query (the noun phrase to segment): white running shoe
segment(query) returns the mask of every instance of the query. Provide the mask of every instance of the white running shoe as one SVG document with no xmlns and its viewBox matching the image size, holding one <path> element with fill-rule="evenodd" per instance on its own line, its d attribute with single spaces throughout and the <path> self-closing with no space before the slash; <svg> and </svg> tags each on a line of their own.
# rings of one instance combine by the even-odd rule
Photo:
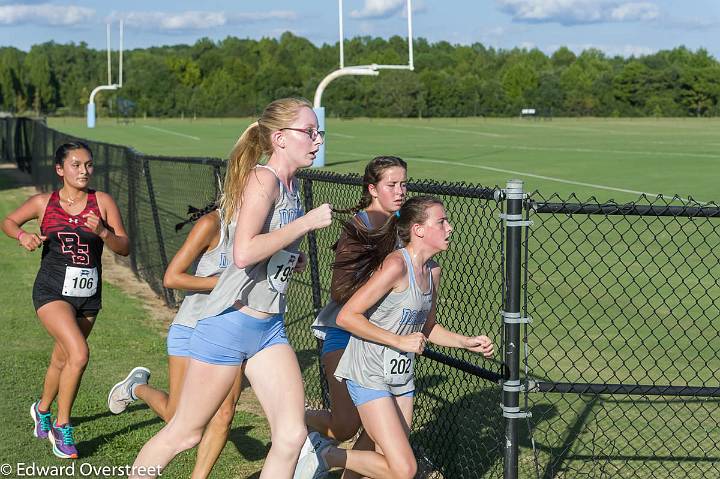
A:
<svg viewBox="0 0 720 479">
<path fill-rule="evenodd" d="M 150 376 L 150 372 L 147 368 L 141 367 L 135 367 L 124 380 L 114 385 L 111 389 L 108 395 L 108 407 L 111 412 L 115 414 L 119 414 L 126 410 L 128 405 L 138 399 L 132 393 L 134 385 L 144 384 L 148 383 Z"/>
<path fill-rule="evenodd" d="M 323 454 L 327 448 L 333 445 L 332 441 L 316 432 L 311 432 L 302 448 L 294 474 L 293 479 L 318 479 L 324 477 L 329 472 L 329 467 L 323 456 Z M 307 442 L 311 442 L 311 448 L 307 447 Z"/>
</svg>

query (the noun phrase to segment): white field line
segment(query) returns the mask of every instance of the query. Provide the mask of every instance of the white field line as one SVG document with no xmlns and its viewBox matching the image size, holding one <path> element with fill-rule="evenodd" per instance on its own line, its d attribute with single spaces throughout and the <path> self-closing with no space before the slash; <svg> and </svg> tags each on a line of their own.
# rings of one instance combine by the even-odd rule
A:
<svg viewBox="0 0 720 479">
<path fill-rule="evenodd" d="M 443 132 L 450 132 L 492 137 L 500 138 L 501 137 L 507 137 L 508 135 L 484 132 L 469 130 L 455 129 L 451 128 L 444 128 L 424 126 L 414 125 L 406 125 L 387 123 L 376 123 L 377 125 L 384 126 L 405 128 L 409 128 L 429 130 Z"/>
<path fill-rule="evenodd" d="M 334 136 L 352 139 L 354 139 L 357 137 L 355 136 L 332 132 L 330 132 L 329 135 Z"/>
<path fill-rule="evenodd" d="M 645 192 L 597 184 L 576 181 L 536 174 L 492 167 L 481 165 L 441 160 L 422 158 L 408 157 L 404 156 L 403 159 L 413 161 L 428 163 L 441 164 L 453 166 L 460 166 L 479 169 L 508 174 L 539 179 L 567 184 L 586 187 L 603 190 L 613 191 L 638 195 L 645 195 L 649 197 L 656 197 L 660 193 Z M 349 152 L 336 152 L 340 154 L 351 156 L 361 156 L 365 158 L 371 157 L 372 155 Z M 698 201 L 696 198 L 692 200 L 702 205 L 709 204 L 707 203 Z M 690 201 L 689 199 L 678 197 L 682 201 L 686 202 Z M 665 198 L 670 197 L 667 195 L 663 195 Z"/>
<path fill-rule="evenodd" d="M 169 130 L 164 129 L 162 128 L 145 125 L 143 125 L 143 129 L 144 128 L 155 130 L 161 132 L 178 136 L 187 138 L 198 141 L 201 139 L 198 137 L 193 136 L 180 133 Z"/>
</svg>

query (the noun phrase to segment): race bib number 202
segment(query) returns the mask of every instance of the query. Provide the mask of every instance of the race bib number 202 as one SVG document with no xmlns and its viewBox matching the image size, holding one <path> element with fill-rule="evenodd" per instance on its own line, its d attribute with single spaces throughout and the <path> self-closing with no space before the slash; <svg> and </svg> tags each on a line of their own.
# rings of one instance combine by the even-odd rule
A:
<svg viewBox="0 0 720 479">
<path fill-rule="evenodd" d="M 383 354 L 384 382 L 389 385 L 404 385 L 412 378 L 414 366 L 414 353 L 397 351 L 391 348 L 385 348 Z"/>
</svg>

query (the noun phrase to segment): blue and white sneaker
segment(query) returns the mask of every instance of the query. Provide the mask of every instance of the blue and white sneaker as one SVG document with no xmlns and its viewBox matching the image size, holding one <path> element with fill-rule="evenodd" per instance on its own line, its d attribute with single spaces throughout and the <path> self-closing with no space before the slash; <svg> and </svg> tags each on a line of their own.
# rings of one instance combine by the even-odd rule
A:
<svg viewBox="0 0 720 479">
<path fill-rule="evenodd" d="M 109 410 L 114 414 L 119 414 L 126 410 L 128 405 L 138 399 L 134 394 L 134 388 L 139 385 L 148 383 L 151 373 L 147 368 L 141 367 L 135 367 L 124 380 L 114 385 L 109 392 L 107 401 Z"/>
<path fill-rule="evenodd" d="M 329 470 L 329 467 L 323 456 L 326 450 L 334 444 L 330 439 L 324 437 L 315 431 L 308 434 L 308 439 L 303 446 L 293 477 L 293 479 L 318 479 L 326 476 Z M 312 448 L 307 447 L 308 440 L 311 444 Z"/>
<path fill-rule="evenodd" d="M 69 423 L 62 425 L 53 424 L 48 437 L 52 445 L 53 454 L 57 457 L 67 459 L 78 459 L 78 452 L 75 444 L 74 433 L 74 429 Z"/>
</svg>

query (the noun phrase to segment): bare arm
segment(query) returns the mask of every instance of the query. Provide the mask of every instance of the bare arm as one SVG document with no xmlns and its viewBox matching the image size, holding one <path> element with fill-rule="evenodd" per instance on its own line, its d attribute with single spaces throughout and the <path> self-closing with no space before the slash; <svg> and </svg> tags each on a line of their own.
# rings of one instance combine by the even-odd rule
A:
<svg viewBox="0 0 720 479">
<path fill-rule="evenodd" d="M 261 233 L 266 218 L 279 194 L 279 187 L 276 177 L 269 171 L 263 168 L 258 168 L 251 173 L 244 189 L 242 205 L 237 213 L 237 224 L 243 226 L 237 228 L 233 245 L 233 257 L 235 265 L 241 268 L 257 263 L 271 256 L 275 253 L 283 249 L 308 232 L 329 225 L 331 221 L 330 207 L 326 204 L 312 210 L 305 215 L 276 230 L 266 233 Z"/>
<path fill-rule="evenodd" d="M 118 208 L 115 202 L 110 195 L 97 191 L 96 196 L 101 217 L 103 221 L 101 221 L 93 211 L 83 216 L 86 218 L 86 226 L 95 232 L 113 252 L 126 257 L 129 253 L 129 239 L 123 225 L 121 216 Z"/>
<path fill-rule="evenodd" d="M 35 194 L 27 200 L 18 208 L 2 220 L 2 230 L 6 235 L 19 241 L 20 245 L 29 251 L 33 251 L 42 244 L 45 238 L 36 234 L 27 232 L 22 229 L 22 226 L 29 221 L 35 219 L 39 219 L 42 215 L 49 197 L 49 193 Z"/>
<path fill-rule="evenodd" d="M 394 289 L 403 289 L 408 287 L 407 274 L 407 268 L 403 259 L 398 253 L 392 253 L 384 261 L 380 269 L 374 272 L 368 281 L 351 297 L 338 314 L 337 325 L 353 334 L 369 341 L 384 344 L 403 351 L 420 353 L 424 347 L 425 339 L 422 333 L 418 332 L 407 335 L 398 335 L 372 324 L 363 314 L 379 301 L 388 293 Z"/>
<path fill-rule="evenodd" d="M 440 284 L 441 268 L 438 266 L 432 269 L 433 291 L 432 305 L 425 324 L 423 330 L 430 342 L 441 346 L 465 349 L 482 354 L 487 358 L 492 357 L 494 350 L 493 342 L 486 336 L 475 336 L 469 337 L 448 330 L 436 322 L 436 317 L 437 299 L 439 292 Z"/>
<path fill-rule="evenodd" d="M 189 291 L 211 291 L 218 281 L 219 276 L 200 277 L 186 273 L 194 261 L 208 250 L 218 245 L 220 234 L 220 223 L 218 213 L 214 211 L 201 217 L 193 227 L 182 246 L 173 257 L 164 274 L 163 284 L 166 288 L 179 289 Z"/>
</svg>

